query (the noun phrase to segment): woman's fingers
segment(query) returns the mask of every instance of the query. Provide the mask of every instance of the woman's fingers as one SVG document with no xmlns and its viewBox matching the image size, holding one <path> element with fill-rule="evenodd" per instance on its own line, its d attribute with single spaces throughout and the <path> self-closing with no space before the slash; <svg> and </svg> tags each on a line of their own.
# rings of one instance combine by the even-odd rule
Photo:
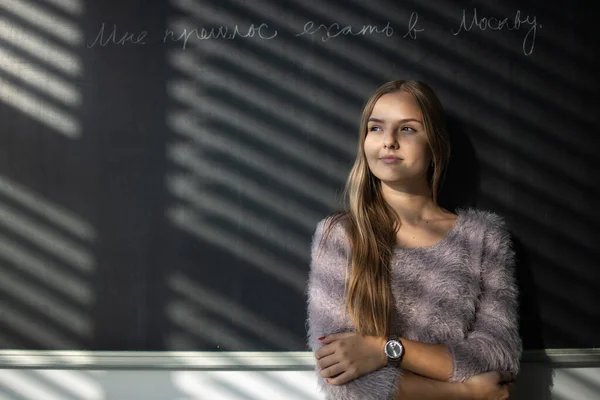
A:
<svg viewBox="0 0 600 400">
<path fill-rule="evenodd" d="M 349 370 L 346 370 L 338 376 L 337 376 L 333 378 L 328 378 L 327 381 L 330 384 L 335 385 L 339 385 L 344 384 L 350 381 L 355 378 L 353 371 Z"/>
<path fill-rule="evenodd" d="M 321 369 L 320 374 L 322 377 L 327 378 L 332 378 L 345 372 L 345 370 L 344 366 L 340 363 L 336 363 L 334 364 L 329 366 L 325 368 Z"/>
<path fill-rule="evenodd" d="M 330 345 L 325 345 L 321 347 L 317 350 L 315 352 L 315 358 L 318 360 L 335 353 L 336 350 L 335 345 L 328 344 Z"/>
<path fill-rule="evenodd" d="M 339 333 L 333 334 L 320 338 L 319 339 L 320 342 L 324 344 L 329 344 L 337 340 L 343 339 L 351 336 L 356 335 L 356 332 L 342 332 L 344 333 Z"/>
<path fill-rule="evenodd" d="M 317 362 L 317 366 L 322 370 L 339 363 L 339 357 L 336 356 L 336 354 L 332 354 L 318 360 Z"/>
<path fill-rule="evenodd" d="M 322 339 L 321 343 L 330 341 L 330 344 L 326 344 L 316 351 L 317 365 L 320 371 L 321 376 L 332 379 L 332 384 L 341 384 L 373 371 L 383 366 L 382 364 L 380 347 L 378 338 L 361 336 L 354 332 L 334 334 Z"/>
</svg>

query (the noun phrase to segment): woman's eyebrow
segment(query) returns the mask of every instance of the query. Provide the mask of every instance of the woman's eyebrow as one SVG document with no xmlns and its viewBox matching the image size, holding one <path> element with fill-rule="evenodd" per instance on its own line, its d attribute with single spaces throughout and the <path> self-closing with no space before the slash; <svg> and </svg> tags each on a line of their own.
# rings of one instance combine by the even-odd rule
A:
<svg viewBox="0 0 600 400">
<path fill-rule="evenodd" d="M 419 120 L 414 118 L 406 118 L 404 119 L 398 120 L 399 123 L 414 122 L 416 122 L 422 125 L 424 124 Z M 382 119 L 373 117 L 370 117 L 368 121 L 369 122 L 373 122 L 382 123 L 386 122 Z"/>
</svg>

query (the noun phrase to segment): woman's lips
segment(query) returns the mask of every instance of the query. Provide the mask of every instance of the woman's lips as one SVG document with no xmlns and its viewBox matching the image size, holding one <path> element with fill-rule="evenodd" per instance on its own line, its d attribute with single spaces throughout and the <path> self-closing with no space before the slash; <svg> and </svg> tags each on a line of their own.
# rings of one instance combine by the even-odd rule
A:
<svg viewBox="0 0 600 400">
<path fill-rule="evenodd" d="M 392 164 L 397 163 L 401 161 L 401 159 L 396 157 L 386 157 L 379 159 L 383 162 L 387 164 Z"/>
</svg>

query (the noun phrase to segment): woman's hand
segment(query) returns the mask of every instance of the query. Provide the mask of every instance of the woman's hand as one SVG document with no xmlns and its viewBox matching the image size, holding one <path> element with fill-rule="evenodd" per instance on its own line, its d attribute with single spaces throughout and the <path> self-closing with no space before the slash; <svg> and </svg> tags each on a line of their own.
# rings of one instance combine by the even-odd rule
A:
<svg viewBox="0 0 600 400">
<path fill-rule="evenodd" d="M 324 337 L 321 341 L 324 345 L 314 353 L 317 360 L 317 364 L 320 369 L 320 375 L 325 378 L 329 378 L 327 381 L 331 384 L 336 385 L 343 384 L 383 367 L 387 364 L 387 359 L 383 350 L 386 342 L 386 338 L 371 336 L 363 336 L 355 332 L 350 332 L 346 333 L 334 334 Z"/>
<path fill-rule="evenodd" d="M 512 377 L 500 372 L 488 372 L 473 376 L 464 382 L 464 385 L 469 395 L 471 395 L 473 399 L 480 400 L 503 400 L 507 399 L 514 385 L 514 381 L 509 381 Z"/>
</svg>

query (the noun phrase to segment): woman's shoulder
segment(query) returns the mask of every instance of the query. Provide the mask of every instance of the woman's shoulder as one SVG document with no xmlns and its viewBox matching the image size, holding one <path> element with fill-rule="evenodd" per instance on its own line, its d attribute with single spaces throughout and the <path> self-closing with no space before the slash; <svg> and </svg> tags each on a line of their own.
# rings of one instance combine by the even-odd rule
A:
<svg viewBox="0 0 600 400">
<path fill-rule="evenodd" d="M 469 230 L 479 230 L 483 235 L 487 232 L 506 230 L 507 224 L 505 217 L 493 211 L 472 207 L 464 207 L 456 210 L 457 218 L 461 218 L 464 225 L 467 225 Z"/>
<path fill-rule="evenodd" d="M 332 236 L 338 238 L 345 236 L 350 222 L 347 212 L 343 211 L 336 211 L 331 213 L 323 218 L 317 223 L 316 232 L 318 234 L 322 234 L 327 231 L 330 231 Z"/>
<path fill-rule="evenodd" d="M 462 228 L 464 235 L 469 238 L 469 243 L 476 243 L 483 248 L 493 251 L 496 249 L 512 247 L 512 236 L 506 218 L 497 212 L 470 207 L 458 211 L 462 216 L 463 221 Z"/>
<path fill-rule="evenodd" d="M 341 252 L 345 252 L 349 244 L 348 235 L 349 218 L 346 212 L 342 211 L 336 211 L 326 216 L 318 222 L 312 240 L 313 250 L 324 244 L 328 249 L 336 249 Z"/>
<path fill-rule="evenodd" d="M 325 273 L 329 276 L 337 276 L 340 280 L 344 279 L 345 271 L 344 265 L 347 265 L 350 255 L 350 247 L 344 227 L 346 222 L 343 215 L 331 214 L 318 222 L 315 232 L 312 239 L 311 250 L 311 274 L 321 271 L 320 273 Z"/>
</svg>

